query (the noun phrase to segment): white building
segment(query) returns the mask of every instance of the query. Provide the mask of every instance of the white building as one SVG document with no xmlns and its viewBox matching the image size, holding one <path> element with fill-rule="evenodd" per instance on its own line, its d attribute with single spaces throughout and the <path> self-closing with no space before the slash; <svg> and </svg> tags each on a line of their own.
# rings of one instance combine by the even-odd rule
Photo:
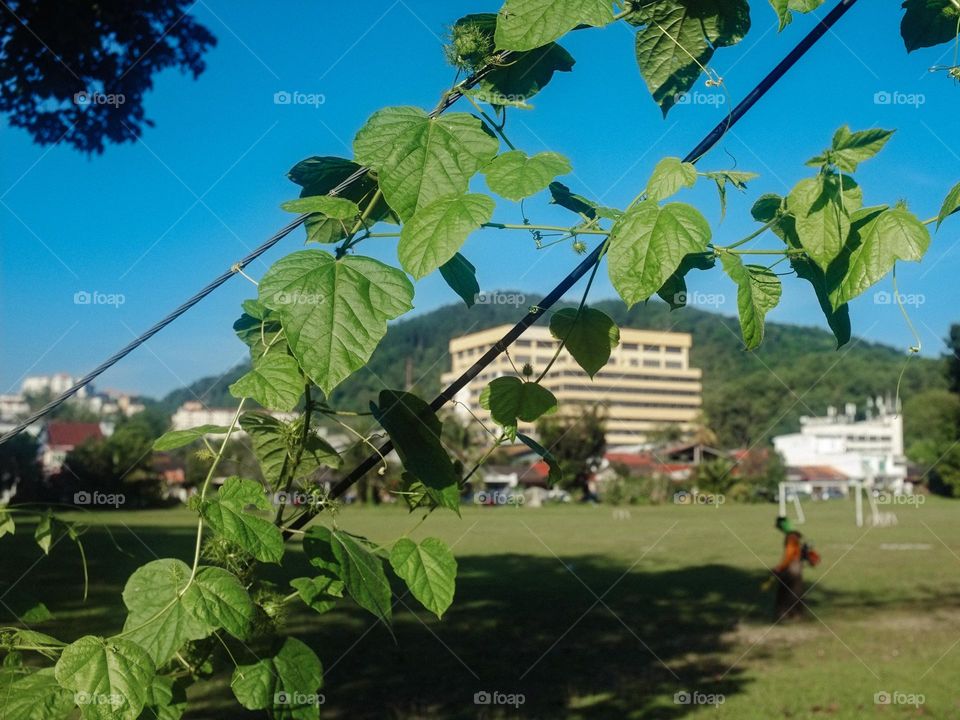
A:
<svg viewBox="0 0 960 720">
<path fill-rule="evenodd" d="M 173 415 L 171 419 L 173 430 L 185 430 L 202 425 L 208 424 L 229 427 L 236 413 L 236 408 L 208 408 L 198 401 L 187 401 Z"/>
<path fill-rule="evenodd" d="M 801 417 L 801 431 L 773 438 L 774 445 L 789 468 L 819 467 L 835 469 L 851 480 L 881 487 L 896 493 L 903 492 L 908 470 L 904 450 L 902 416 L 889 399 L 878 398 L 868 402 L 864 419 L 857 420 L 857 405 L 848 402 L 842 414 L 830 406 L 826 417 Z"/>
<path fill-rule="evenodd" d="M 9 395 L 0 395 L 0 420 L 14 420 L 29 413 L 30 408 L 23 395 L 7 394 Z"/>
<path fill-rule="evenodd" d="M 28 376 L 22 380 L 21 393 L 25 395 L 40 395 L 47 392 L 53 395 L 58 395 L 64 392 L 74 385 L 78 379 L 66 373 L 56 373 L 51 375 Z M 90 386 L 79 390 L 75 396 L 79 398 L 85 397 Z"/>
<path fill-rule="evenodd" d="M 139 402 L 132 396 L 114 391 L 108 391 L 91 395 L 85 400 L 85 406 L 99 416 L 107 416 L 122 415 L 126 417 L 130 417 L 145 409 L 145 405 Z"/>
<path fill-rule="evenodd" d="M 185 430 L 204 425 L 214 425 L 227 427 L 231 425 L 236 414 L 236 408 L 208 408 L 198 401 L 188 401 L 182 404 L 171 418 L 172 430 Z M 286 413 L 269 411 L 270 415 L 284 422 L 290 422 L 298 417 L 296 413 Z M 243 436 L 243 431 L 238 428 L 234 431 L 234 435 Z"/>
</svg>

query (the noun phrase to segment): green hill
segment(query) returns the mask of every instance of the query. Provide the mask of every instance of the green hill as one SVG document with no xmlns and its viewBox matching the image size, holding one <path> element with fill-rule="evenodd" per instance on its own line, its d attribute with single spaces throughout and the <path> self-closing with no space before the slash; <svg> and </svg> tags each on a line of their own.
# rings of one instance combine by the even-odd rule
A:
<svg viewBox="0 0 960 720">
<path fill-rule="evenodd" d="M 862 405 L 868 397 L 893 393 L 907 357 L 904 352 L 884 345 L 855 340 L 837 352 L 832 334 L 814 327 L 769 323 L 762 348 L 752 353 L 743 352 L 737 320 L 693 308 L 670 312 L 665 303 L 653 302 L 627 310 L 621 301 L 609 300 L 592 304 L 611 315 L 621 327 L 689 332 L 693 335 L 692 363 L 703 370 L 705 417 L 724 447 L 749 445 L 798 428 L 800 415 L 825 413 L 826 406 L 854 402 Z M 506 305 L 476 305 L 467 313 L 462 305 L 450 305 L 393 324 L 368 365 L 345 382 L 333 393 L 332 404 L 343 409 L 366 410 L 381 388 L 405 388 L 409 357 L 414 391 L 430 399 L 440 391 L 440 375 L 450 367 L 446 352 L 451 337 L 516 321 L 524 309 Z M 232 405 L 227 386 L 245 371 L 241 365 L 219 378 L 205 378 L 172 393 L 163 399 L 163 406 L 172 408 L 199 395 L 208 405 Z M 942 361 L 915 357 L 906 365 L 900 391 L 904 401 L 922 390 L 946 387 Z"/>
</svg>

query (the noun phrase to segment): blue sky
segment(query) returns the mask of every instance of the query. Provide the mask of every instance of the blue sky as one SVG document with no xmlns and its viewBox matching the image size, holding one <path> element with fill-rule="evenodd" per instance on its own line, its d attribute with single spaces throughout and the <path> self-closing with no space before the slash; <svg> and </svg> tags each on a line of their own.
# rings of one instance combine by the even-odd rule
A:
<svg viewBox="0 0 960 720">
<path fill-rule="evenodd" d="M 284 175 L 294 163 L 311 155 L 350 155 L 350 140 L 369 115 L 382 106 L 408 104 L 430 108 L 453 77 L 439 47 L 444 28 L 463 13 L 495 10 L 497 6 L 476 2 L 440 3 L 429 0 L 377 0 L 365 3 L 242 3 L 201 0 L 192 13 L 219 38 L 198 81 L 171 71 L 159 76 L 144 105 L 157 127 L 145 131 L 141 142 L 109 147 L 103 155 L 88 158 L 66 147 L 39 148 L 21 131 L 3 127 L 0 178 L 0 393 L 15 390 L 25 374 L 87 371 L 222 272 L 289 219 L 277 206 L 298 193 Z M 960 179 L 960 144 L 956 140 L 960 87 L 927 69 L 951 59 L 947 46 L 906 54 L 899 37 L 899 3 L 864 0 L 700 163 L 701 170 L 736 168 L 761 173 L 745 197 L 733 197 L 722 225 L 715 193 L 706 183 L 679 198 L 697 204 L 712 222 L 717 243 L 738 239 L 754 229 L 748 208 L 762 192 L 784 193 L 809 171 L 802 163 L 826 145 L 837 126 L 898 128 L 886 150 L 856 173 L 871 205 L 906 198 L 920 217 L 934 216 L 948 189 Z M 659 157 L 684 154 L 809 30 L 815 19 L 801 16 L 780 36 L 768 4 L 755 0 L 752 31 L 741 45 L 719 51 L 713 63 L 731 94 L 724 104 L 680 105 L 664 120 L 635 68 L 631 33 L 625 24 L 577 33 L 563 42 L 578 61 L 573 73 L 558 74 L 530 112 L 512 112 L 506 128 L 515 144 L 531 153 L 549 149 L 568 155 L 576 170 L 563 180 L 579 193 L 621 207 L 638 193 Z M 205 375 L 220 373 L 243 359 L 245 350 L 230 330 L 242 299 L 255 295 L 255 287 L 237 277 L 100 379 L 97 385 L 158 395 Z M 517 288 L 545 292 L 576 262 L 568 244 L 538 252 L 523 234 L 484 231 L 469 239 L 464 251 L 477 267 L 482 289 Z M 939 353 L 949 324 L 955 320 L 958 223 L 954 218 L 937 235 L 923 264 L 903 264 L 897 276 L 901 293 L 923 295 L 911 312 L 928 354 Z M 914 341 L 895 306 L 875 304 L 872 291 L 853 303 L 854 334 L 906 348 Z M 786 278 L 783 303 L 769 317 L 775 321 L 825 326 L 809 285 Z M 716 271 L 691 276 L 690 291 L 725 297 L 719 312 L 735 313 L 735 295 L 728 279 Z M 456 300 L 436 273 L 417 284 L 416 313 Z M 540 195 L 525 204 L 534 222 L 570 222 Z M 248 269 L 255 279 L 277 258 L 302 247 L 300 231 Z M 272 97 L 280 91 L 320 94 L 322 105 L 276 105 Z M 79 291 L 124 295 L 121 306 L 74 304 Z M 382 239 L 362 245 L 366 252 L 395 263 L 395 240 Z M 876 103 L 878 93 L 922 96 L 923 103 Z M 518 207 L 502 203 L 496 219 L 518 222 Z M 594 298 L 614 295 L 605 274 L 599 275 Z M 700 82 L 698 93 L 715 93 Z"/>
</svg>

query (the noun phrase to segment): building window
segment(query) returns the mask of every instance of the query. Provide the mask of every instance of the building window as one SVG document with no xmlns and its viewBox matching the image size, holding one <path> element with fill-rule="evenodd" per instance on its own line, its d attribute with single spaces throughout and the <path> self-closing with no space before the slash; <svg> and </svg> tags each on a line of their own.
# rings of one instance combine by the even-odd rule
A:
<svg viewBox="0 0 960 720">
<path fill-rule="evenodd" d="M 657 352 L 657 353 L 661 351 L 661 346 L 657 345 L 649 345 L 645 344 L 642 349 L 646 352 Z"/>
<path fill-rule="evenodd" d="M 682 362 L 678 361 L 674 361 L 668 360 L 666 363 L 666 367 L 672 369 L 682 369 Z"/>
<path fill-rule="evenodd" d="M 643 359 L 643 367 L 654 368 L 661 368 L 661 361 L 653 359 Z"/>
<path fill-rule="evenodd" d="M 667 346 L 666 348 L 666 352 L 672 354 L 677 354 L 682 352 L 682 348 L 681 347 L 673 346 Z"/>
<path fill-rule="evenodd" d="M 624 343 L 622 347 L 626 351 L 636 351 L 639 349 L 639 345 L 636 343 Z"/>
</svg>

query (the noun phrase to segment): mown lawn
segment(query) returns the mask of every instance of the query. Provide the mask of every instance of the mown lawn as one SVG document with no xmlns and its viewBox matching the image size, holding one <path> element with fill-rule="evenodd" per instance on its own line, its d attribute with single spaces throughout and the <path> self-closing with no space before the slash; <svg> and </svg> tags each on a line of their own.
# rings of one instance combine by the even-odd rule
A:
<svg viewBox="0 0 960 720">
<path fill-rule="evenodd" d="M 628 518 L 608 507 L 464 508 L 462 517 L 438 513 L 412 531 L 414 539 L 435 535 L 453 545 L 460 564 L 456 601 L 442 622 L 419 610 L 399 585 L 392 633 L 351 604 L 322 616 L 297 609 L 285 619 L 289 630 L 313 645 L 327 669 L 323 718 L 499 717 L 558 718 L 960 718 L 960 523 L 960 503 L 929 499 L 921 507 L 897 507 L 898 527 L 857 529 L 851 502 L 809 503 L 803 531 L 823 555 L 823 564 L 807 572 L 813 616 L 805 623 L 773 624 L 772 594 L 759 588 L 780 553 L 781 536 L 773 527 L 775 506 L 673 506 L 630 508 Z M 120 591 L 135 566 L 155 557 L 191 558 L 195 519 L 185 510 L 164 511 L 101 513 L 86 520 L 108 523 L 111 533 L 93 526 L 85 536 L 92 580 L 89 601 L 81 601 L 81 574 L 75 550 L 64 542 L 43 560 L 26 527 L 2 543 L 2 579 L 45 600 L 56 618 L 37 628 L 69 640 L 82 634 L 117 632 L 123 621 Z M 394 507 L 348 508 L 337 516 L 338 525 L 386 545 L 415 527 L 420 519 Z M 231 709 L 225 675 L 194 689 L 192 718 L 245 717 Z M 475 692 L 523 694 L 520 708 L 474 704 Z M 719 706 L 675 703 L 675 693 L 723 699 Z M 887 692 L 895 703 L 875 704 L 875 694 Z M 15 605 L 16 588 L 2 602 Z"/>
</svg>

